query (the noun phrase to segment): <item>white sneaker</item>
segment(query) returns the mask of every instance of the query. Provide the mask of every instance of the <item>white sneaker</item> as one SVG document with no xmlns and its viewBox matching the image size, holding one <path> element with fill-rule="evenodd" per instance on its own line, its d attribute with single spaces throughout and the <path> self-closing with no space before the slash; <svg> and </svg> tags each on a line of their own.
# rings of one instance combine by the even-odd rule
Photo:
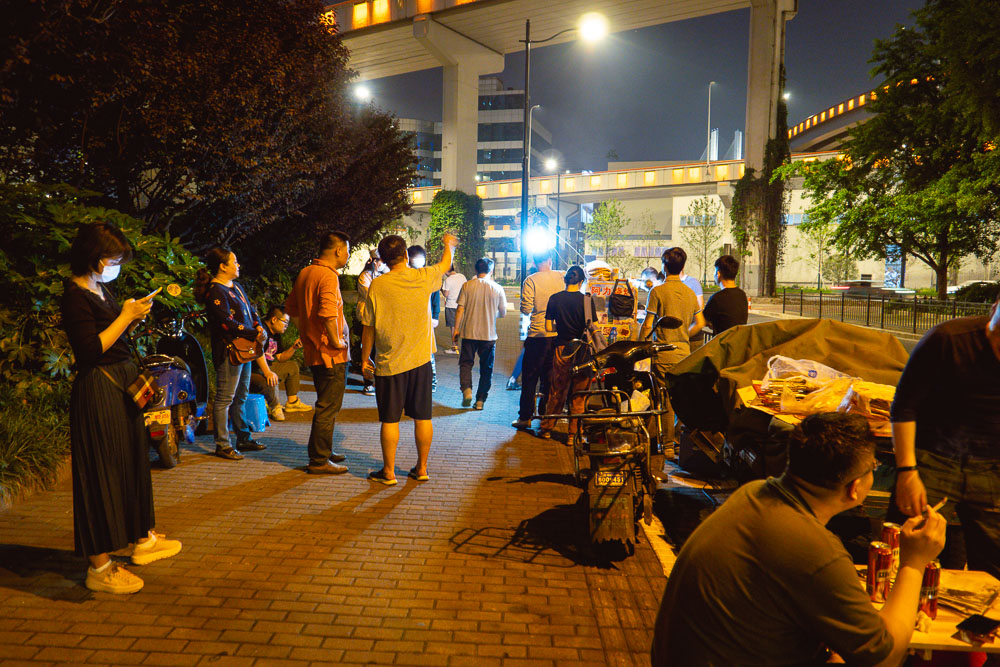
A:
<svg viewBox="0 0 1000 667">
<path fill-rule="evenodd" d="M 278 404 L 274 406 L 269 408 L 268 411 L 270 418 L 276 421 L 284 421 L 285 417 L 284 412 L 281 405 Z"/>
<path fill-rule="evenodd" d="M 459 350 L 457 346 L 452 346 L 452 347 L 446 350 L 445 351 L 446 354 L 451 354 L 455 355 L 459 354 Z"/>
<path fill-rule="evenodd" d="M 145 565 L 163 559 L 171 557 L 180 552 L 182 545 L 179 540 L 167 540 L 163 534 L 153 533 L 155 539 L 142 544 L 135 544 L 131 558 L 132 563 L 136 565 Z"/>
<path fill-rule="evenodd" d="M 299 399 L 298 399 L 293 402 L 289 401 L 285 403 L 284 410 L 288 412 L 307 412 L 313 410 L 313 407 L 305 403 Z"/>
<path fill-rule="evenodd" d="M 128 594 L 137 592 L 143 588 L 144 583 L 142 579 L 127 570 L 117 562 L 111 562 L 111 564 L 101 572 L 97 572 L 92 568 L 88 568 L 85 584 L 86 588 L 93 591 L 117 594 Z"/>
</svg>

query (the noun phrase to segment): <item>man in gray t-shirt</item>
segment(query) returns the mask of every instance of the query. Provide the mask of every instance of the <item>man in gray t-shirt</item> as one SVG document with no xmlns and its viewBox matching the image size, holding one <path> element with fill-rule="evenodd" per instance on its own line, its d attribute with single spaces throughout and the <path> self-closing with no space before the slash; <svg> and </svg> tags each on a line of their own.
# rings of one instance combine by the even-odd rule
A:
<svg viewBox="0 0 1000 667">
<path fill-rule="evenodd" d="M 463 395 L 462 406 L 467 407 L 472 404 L 472 384 L 471 371 L 477 354 L 480 360 L 480 376 L 474 409 L 482 410 L 491 385 L 497 335 L 495 321 L 506 314 L 506 297 L 503 290 L 491 277 L 494 264 L 493 259 L 481 258 L 475 264 L 477 274 L 475 278 L 464 283 L 458 296 L 453 342 L 462 339 L 459 362 L 460 382 Z"/>
</svg>

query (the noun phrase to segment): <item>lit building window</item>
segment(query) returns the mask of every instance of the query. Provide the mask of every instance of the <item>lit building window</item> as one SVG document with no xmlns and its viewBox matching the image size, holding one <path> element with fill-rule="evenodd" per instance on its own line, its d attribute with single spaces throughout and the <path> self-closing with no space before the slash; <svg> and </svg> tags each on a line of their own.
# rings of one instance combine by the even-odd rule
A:
<svg viewBox="0 0 1000 667">
<path fill-rule="evenodd" d="M 617 176 L 617 187 L 622 188 L 627 186 L 627 173 L 619 173 Z"/>
<path fill-rule="evenodd" d="M 551 180 L 545 180 L 540 182 L 540 192 L 546 194 L 551 193 L 552 189 L 552 184 Z"/>
<path fill-rule="evenodd" d="M 434 0 L 418 0 L 417 5 L 418 9 L 418 13 L 428 13 L 432 11 L 434 6 Z"/>
<path fill-rule="evenodd" d="M 515 196 L 521 196 L 522 192 L 522 185 L 520 181 L 514 183 L 514 189 L 513 191 Z M 529 192 L 530 194 L 530 189 Z"/>
<path fill-rule="evenodd" d="M 352 28 L 358 28 L 368 26 L 369 21 L 368 2 L 359 2 L 354 5 L 352 17 Z"/>
<path fill-rule="evenodd" d="M 688 169 L 688 180 L 691 182 L 698 182 L 702 179 L 700 177 L 701 171 L 701 167 L 694 167 Z"/>
<path fill-rule="evenodd" d="M 729 165 L 720 165 L 716 167 L 716 180 L 728 180 L 729 174 Z"/>
<path fill-rule="evenodd" d="M 482 199 L 487 198 L 487 187 L 484 185 L 476 186 L 476 194 Z"/>
<path fill-rule="evenodd" d="M 866 96 L 864 95 L 860 95 L 858 99 L 858 106 L 862 106 L 865 105 L 866 101 Z"/>
<path fill-rule="evenodd" d="M 645 171 L 644 174 L 644 185 L 651 186 L 655 184 L 656 178 L 656 171 Z"/>
<path fill-rule="evenodd" d="M 831 118 L 835 115 L 835 111 L 833 107 L 831 107 L 828 111 L 828 117 Z"/>
<path fill-rule="evenodd" d="M 679 168 L 672 170 L 672 184 L 680 184 L 684 182 L 684 170 Z"/>
<path fill-rule="evenodd" d="M 590 189 L 599 189 L 601 186 L 601 176 L 591 176 L 590 181 Z"/>
<path fill-rule="evenodd" d="M 742 178 L 745 174 L 745 165 L 746 164 L 742 163 L 739 166 L 739 177 Z"/>
<path fill-rule="evenodd" d="M 840 103 L 837 108 L 837 113 L 840 114 L 844 113 L 844 104 L 842 103 Z"/>
<path fill-rule="evenodd" d="M 373 0 L 372 5 L 372 23 L 382 23 L 390 20 L 389 0 Z"/>
<path fill-rule="evenodd" d="M 826 119 L 826 113 L 825 111 L 820 113 L 820 122 L 824 122 Z"/>
<path fill-rule="evenodd" d="M 441 188 L 437 188 L 432 191 L 432 199 L 439 193 L 441 192 Z"/>
<path fill-rule="evenodd" d="M 510 183 L 500 183 L 499 186 L 499 193 L 501 197 L 509 196 L 510 192 Z"/>
<path fill-rule="evenodd" d="M 855 105 L 853 97 L 852 99 L 848 101 L 847 109 L 849 110 L 853 110 Z"/>
<path fill-rule="evenodd" d="M 412 198 L 414 203 L 421 203 L 423 199 L 423 193 L 420 191 L 414 191 L 412 194 Z"/>
<path fill-rule="evenodd" d="M 576 183 L 576 178 L 566 178 L 563 183 L 563 187 L 565 190 L 570 192 L 575 191 Z"/>
</svg>

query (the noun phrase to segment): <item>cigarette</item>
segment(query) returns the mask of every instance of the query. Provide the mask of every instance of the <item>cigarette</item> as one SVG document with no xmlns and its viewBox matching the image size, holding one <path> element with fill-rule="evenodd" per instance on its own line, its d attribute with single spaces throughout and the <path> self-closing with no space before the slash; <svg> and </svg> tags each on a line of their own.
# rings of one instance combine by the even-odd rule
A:
<svg viewBox="0 0 1000 667">
<path fill-rule="evenodd" d="M 948 499 L 947 497 L 944 497 L 941 501 L 932 507 L 931 509 L 936 512 L 938 511 L 947 503 Z"/>
</svg>

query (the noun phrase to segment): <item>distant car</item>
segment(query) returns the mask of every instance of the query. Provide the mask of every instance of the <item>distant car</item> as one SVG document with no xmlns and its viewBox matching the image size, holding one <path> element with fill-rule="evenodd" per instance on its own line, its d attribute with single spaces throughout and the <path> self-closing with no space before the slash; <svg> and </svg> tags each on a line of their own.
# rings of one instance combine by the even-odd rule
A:
<svg viewBox="0 0 1000 667">
<path fill-rule="evenodd" d="M 968 280 L 956 285 L 949 285 L 947 288 L 947 294 L 954 294 L 965 287 L 972 285 L 981 284 L 990 284 L 994 281 L 976 280 Z"/>
<path fill-rule="evenodd" d="M 856 280 L 849 281 L 842 285 L 835 286 L 831 289 L 839 290 L 843 290 L 846 296 L 851 297 L 866 297 L 870 296 L 879 298 L 883 297 L 904 296 L 914 294 L 914 290 L 903 288 L 887 287 L 880 285 L 873 285 L 871 280 Z"/>
</svg>

